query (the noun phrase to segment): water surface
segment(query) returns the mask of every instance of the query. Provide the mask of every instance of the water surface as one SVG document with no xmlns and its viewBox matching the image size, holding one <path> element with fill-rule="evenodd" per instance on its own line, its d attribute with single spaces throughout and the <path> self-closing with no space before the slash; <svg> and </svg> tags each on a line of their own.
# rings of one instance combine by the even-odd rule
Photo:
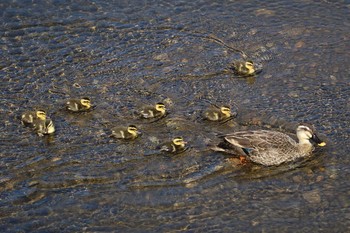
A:
<svg viewBox="0 0 350 233">
<path fill-rule="evenodd" d="M 136 1 L 96 1 L 88 3 L 84 1 L 2 1 L 1 6 L 1 41 L 0 146 L 0 225 L 3 232 L 82 232 L 112 231 L 133 232 L 180 231 L 200 232 L 204 231 L 249 232 L 345 232 L 350 230 L 349 167 L 350 102 L 349 71 L 349 1 L 227 1 L 220 3 L 209 1 Z M 313 158 L 291 164 L 268 168 L 252 164 L 245 166 L 233 166 L 227 163 L 225 155 L 208 151 L 207 144 L 215 140 L 217 133 L 225 133 L 248 128 L 278 127 L 301 121 L 312 122 L 328 144 L 326 148 L 317 149 Z M 45 108 L 55 123 L 57 131 L 52 137 L 38 137 L 29 129 L 21 126 L 19 118 L 22 112 L 33 108 Z M 236 78 L 224 71 L 232 60 L 241 59 L 241 55 L 227 47 L 241 49 L 264 70 L 254 78 Z M 223 124 L 209 123 L 201 120 L 201 113 L 210 103 L 231 105 L 238 109 L 238 118 Z M 142 106 L 162 101 L 168 106 L 169 115 L 160 121 L 148 122 L 135 118 L 134 112 Z M 115 141 L 108 137 L 108 127 L 131 123 L 138 125 L 144 135 L 132 142 Z M 160 155 L 154 148 L 160 143 L 177 135 L 183 136 L 191 147 L 185 152 L 174 156 Z M 96 106 L 93 111 L 81 114 L 70 114 L 63 110 L 66 99 L 88 95 Z M 255 127 L 251 123 L 262 122 Z"/>
</svg>

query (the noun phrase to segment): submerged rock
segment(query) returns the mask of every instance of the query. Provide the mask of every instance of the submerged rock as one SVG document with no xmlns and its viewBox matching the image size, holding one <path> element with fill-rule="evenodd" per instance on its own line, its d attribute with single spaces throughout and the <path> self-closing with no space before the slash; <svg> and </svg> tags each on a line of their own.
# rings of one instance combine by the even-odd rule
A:
<svg viewBox="0 0 350 233">
<path fill-rule="evenodd" d="M 311 190 L 313 191 L 309 191 L 302 194 L 303 198 L 308 202 L 312 204 L 317 204 L 321 202 L 321 197 L 318 190 Z"/>
</svg>

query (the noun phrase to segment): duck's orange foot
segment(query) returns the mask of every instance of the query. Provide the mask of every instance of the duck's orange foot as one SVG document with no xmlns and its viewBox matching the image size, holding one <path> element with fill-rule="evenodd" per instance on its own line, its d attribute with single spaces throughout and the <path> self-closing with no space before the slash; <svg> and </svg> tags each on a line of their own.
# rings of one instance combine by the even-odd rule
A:
<svg viewBox="0 0 350 233">
<path fill-rule="evenodd" d="M 249 162 L 247 161 L 246 157 L 241 155 L 240 157 L 239 155 L 240 164 L 242 165 L 244 165 Z"/>
<path fill-rule="evenodd" d="M 235 157 L 227 158 L 226 161 L 232 165 L 235 166 L 239 166 L 244 165 L 248 162 L 246 158 L 247 157 L 241 156 L 239 158 Z"/>
<path fill-rule="evenodd" d="M 228 163 L 235 164 L 235 165 L 241 162 L 240 161 L 238 158 L 232 157 L 231 158 L 227 158 L 225 159 Z"/>
</svg>

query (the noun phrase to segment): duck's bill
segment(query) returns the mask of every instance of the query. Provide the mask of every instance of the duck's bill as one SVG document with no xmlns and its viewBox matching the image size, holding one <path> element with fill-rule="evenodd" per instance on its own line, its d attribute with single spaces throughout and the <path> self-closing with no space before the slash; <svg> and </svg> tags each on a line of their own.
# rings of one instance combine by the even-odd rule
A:
<svg viewBox="0 0 350 233">
<path fill-rule="evenodd" d="M 324 141 L 320 140 L 316 134 L 313 134 L 312 138 L 311 138 L 316 144 L 317 142 L 317 145 L 321 147 L 326 146 L 326 143 Z"/>
<path fill-rule="evenodd" d="M 320 142 L 322 143 L 318 143 L 318 146 L 322 147 L 326 146 L 326 143 L 324 142 Z"/>
</svg>

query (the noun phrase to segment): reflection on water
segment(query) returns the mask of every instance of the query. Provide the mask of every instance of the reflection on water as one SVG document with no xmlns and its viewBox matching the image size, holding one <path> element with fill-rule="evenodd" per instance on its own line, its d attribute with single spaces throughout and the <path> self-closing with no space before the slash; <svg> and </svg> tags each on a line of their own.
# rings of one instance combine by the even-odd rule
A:
<svg viewBox="0 0 350 233">
<path fill-rule="evenodd" d="M 349 163 L 346 158 L 349 152 L 349 96 L 348 69 L 343 62 L 348 60 L 348 6 L 346 2 L 283 1 L 278 3 L 244 2 L 213 3 L 209 1 L 179 2 L 117 2 L 65 3 L 58 1 L 37 3 L 5 1 L 2 5 L 1 50 L 0 72 L 4 85 L 0 86 L 1 149 L 0 156 L 0 220 L 4 231 L 104 231 L 233 231 L 239 232 L 256 231 L 346 231 L 349 226 L 349 186 L 346 178 L 349 174 Z M 308 121 L 314 124 L 329 146 L 316 150 L 314 157 L 291 164 L 268 168 L 256 165 L 235 166 L 227 162 L 227 156 L 209 151 L 207 145 L 215 141 L 217 134 L 250 128 L 274 128 L 294 134 L 294 122 Z M 23 111 L 42 107 L 55 122 L 56 133 L 49 137 L 39 137 L 28 128 L 21 127 L 19 117 Z M 262 72 L 251 78 L 238 78 L 225 71 L 231 62 L 242 58 L 242 51 L 262 68 Z M 230 106 L 238 111 L 238 117 L 224 123 L 202 121 L 202 113 L 212 104 Z M 169 111 L 166 117 L 157 121 L 146 121 L 135 117 L 135 112 L 143 106 L 163 101 Z M 113 140 L 108 135 L 111 126 L 134 124 L 144 133 L 134 141 Z M 157 144 L 180 135 L 189 143 L 189 150 L 174 156 L 158 153 Z M 67 99 L 89 96 L 96 107 L 90 112 L 75 114 L 66 112 L 63 107 Z"/>
</svg>

